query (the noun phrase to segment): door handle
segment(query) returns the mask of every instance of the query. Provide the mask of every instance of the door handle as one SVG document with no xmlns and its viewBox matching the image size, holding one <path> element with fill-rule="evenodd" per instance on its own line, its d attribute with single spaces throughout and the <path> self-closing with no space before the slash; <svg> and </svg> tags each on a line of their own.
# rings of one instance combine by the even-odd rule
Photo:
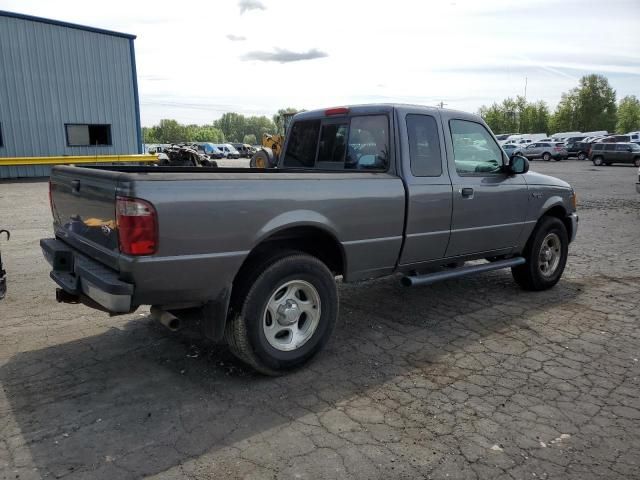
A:
<svg viewBox="0 0 640 480">
<path fill-rule="evenodd" d="M 464 197 L 472 197 L 474 192 L 473 188 L 469 187 L 465 187 L 460 190 L 461 195 Z"/>
</svg>

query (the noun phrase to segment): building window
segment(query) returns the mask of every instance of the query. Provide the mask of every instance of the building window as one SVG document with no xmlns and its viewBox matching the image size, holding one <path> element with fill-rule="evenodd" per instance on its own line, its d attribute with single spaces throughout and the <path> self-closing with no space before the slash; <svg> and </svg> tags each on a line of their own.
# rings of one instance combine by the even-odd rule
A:
<svg viewBox="0 0 640 480">
<path fill-rule="evenodd" d="M 111 146 L 111 125 L 107 124 L 66 124 L 67 146 Z"/>
</svg>

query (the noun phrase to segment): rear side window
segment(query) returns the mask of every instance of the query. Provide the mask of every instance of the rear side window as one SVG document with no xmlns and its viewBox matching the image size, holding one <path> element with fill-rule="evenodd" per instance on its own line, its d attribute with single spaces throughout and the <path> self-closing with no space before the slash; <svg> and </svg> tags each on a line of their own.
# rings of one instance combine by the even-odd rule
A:
<svg viewBox="0 0 640 480">
<path fill-rule="evenodd" d="M 596 144 L 595 143 L 592 147 L 593 150 L 603 150 L 604 144 L 600 143 Z"/>
<path fill-rule="evenodd" d="M 312 120 L 310 121 L 301 121 L 295 122 L 292 128 L 283 163 L 285 167 L 302 167 L 309 168 L 314 166 L 315 162 L 316 149 L 320 127 L 320 120 Z"/>
<path fill-rule="evenodd" d="M 616 150 L 619 151 L 625 152 L 630 150 L 630 146 L 626 144 L 622 143 L 624 144 L 615 144 L 616 146 Z"/>
<path fill-rule="evenodd" d="M 432 116 L 416 114 L 407 114 L 406 120 L 408 135 L 411 171 L 415 177 L 439 177 L 442 173 L 442 164 L 441 153 L 436 121 Z"/>
</svg>

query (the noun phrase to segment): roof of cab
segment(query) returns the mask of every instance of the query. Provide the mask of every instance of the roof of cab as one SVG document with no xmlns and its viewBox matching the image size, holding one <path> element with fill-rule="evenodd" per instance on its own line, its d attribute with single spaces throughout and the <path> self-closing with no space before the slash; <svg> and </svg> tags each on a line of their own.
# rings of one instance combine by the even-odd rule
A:
<svg viewBox="0 0 640 480">
<path fill-rule="evenodd" d="M 380 113 L 385 113 L 393 110 L 410 111 L 422 110 L 426 113 L 430 113 L 441 112 L 449 115 L 446 116 L 477 117 L 477 115 L 467 112 L 457 110 L 440 108 L 439 107 L 414 104 L 392 103 L 375 103 L 371 104 L 363 104 L 347 105 L 317 109 L 299 113 L 294 116 L 295 120 L 299 120 L 323 118 L 330 118 L 332 115 L 327 116 L 325 111 L 336 108 L 345 108 L 349 110 L 348 114 L 362 115 Z"/>
</svg>

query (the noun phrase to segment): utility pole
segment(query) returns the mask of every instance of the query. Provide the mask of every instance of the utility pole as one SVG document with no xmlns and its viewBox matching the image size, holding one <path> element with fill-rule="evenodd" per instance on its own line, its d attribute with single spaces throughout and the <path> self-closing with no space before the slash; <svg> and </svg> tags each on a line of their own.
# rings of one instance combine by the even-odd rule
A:
<svg viewBox="0 0 640 480">
<path fill-rule="evenodd" d="M 526 102 L 527 94 L 527 88 L 528 78 L 529 77 L 525 76 L 525 81 L 524 94 L 524 98 Z"/>
<path fill-rule="evenodd" d="M 436 105 L 440 108 L 442 108 L 446 105 L 448 105 L 442 101 L 440 102 Z"/>
</svg>

